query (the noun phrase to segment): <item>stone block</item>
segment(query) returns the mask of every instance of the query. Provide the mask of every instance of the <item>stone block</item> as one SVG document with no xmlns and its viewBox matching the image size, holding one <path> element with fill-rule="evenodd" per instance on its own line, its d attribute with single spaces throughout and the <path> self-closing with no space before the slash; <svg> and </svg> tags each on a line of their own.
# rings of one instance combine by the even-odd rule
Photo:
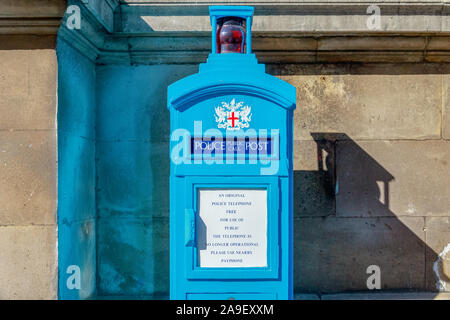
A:
<svg viewBox="0 0 450 320">
<path fill-rule="evenodd" d="M 0 50 L 0 99 L 3 100 L 5 96 L 18 96 L 16 95 L 24 96 L 28 95 L 29 91 L 29 51 L 25 50 Z"/>
<path fill-rule="evenodd" d="M 369 29 L 368 24 L 369 15 L 366 11 L 369 5 L 361 1 L 343 1 L 339 2 L 325 1 L 315 1 L 311 3 L 304 1 L 258 1 L 257 11 L 253 20 L 252 31 L 257 32 L 265 31 L 276 32 L 298 32 L 309 33 L 313 32 L 332 33 L 359 33 L 379 30 L 393 32 L 430 31 L 439 32 L 449 25 L 443 23 L 442 6 L 436 5 L 423 6 L 426 1 L 397 4 L 391 3 L 378 3 L 381 10 L 380 26 L 375 29 Z M 179 1 L 180 7 L 157 6 L 150 8 L 133 5 L 122 5 L 121 8 L 123 32 L 134 33 L 143 33 L 153 31 L 210 31 L 210 25 L 208 18 L 207 6 L 202 5 L 192 5 L 194 1 Z M 233 0 L 225 3 L 236 4 L 242 2 Z M 169 1 L 157 1 L 162 4 Z M 125 1 L 134 3 L 137 1 Z M 204 1 L 200 3 L 212 3 Z"/>
<path fill-rule="evenodd" d="M 58 45 L 58 75 L 59 79 L 58 90 L 58 132 L 80 137 L 95 139 L 96 101 L 96 89 L 95 64 L 78 52 L 64 41 L 60 41 Z"/>
<path fill-rule="evenodd" d="M 30 95 L 34 97 L 48 96 L 55 97 L 57 94 L 57 59 L 55 50 L 48 49 L 46 50 L 35 50 L 29 51 L 29 91 Z"/>
<path fill-rule="evenodd" d="M 328 149 L 329 153 L 324 148 L 323 141 L 294 141 L 294 216 L 326 216 L 335 214 L 334 179 L 334 164 L 329 168 L 326 163 L 328 155 L 334 158 L 334 145 L 330 144 Z"/>
<path fill-rule="evenodd" d="M 12 17 L 10 16 L 37 17 L 61 17 L 66 9 L 67 4 L 67 0 L 37 0 L 33 1 L 23 0 L 10 0 L 8 1 L 3 1 L 2 6 L 2 11 L 1 16 Z"/>
<path fill-rule="evenodd" d="M 427 50 L 430 51 L 436 51 L 434 50 L 442 51 L 446 51 L 450 46 L 450 38 L 446 37 L 434 36 L 436 37 L 430 37 L 429 40 L 427 47 Z"/>
<path fill-rule="evenodd" d="M 0 201 L 2 205 L 0 211 L 0 225 L 47 224 L 54 224 L 56 218 L 57 158 L 56 131 L 0 131 Z"/>
<path fill-rule="evenodd" d="M 313 300 L 321 300 L 319 296 L 320 295 L 313 294 L 295 293 L 294 294 L 294 300 L 308 300 L 306 301 Z"/>
<path fill-rule="evenodd" d="M 170 170 L 169 143 L 133 142 L 120 141 L 122 142 L 97 142 L 97 207 L 100 217 L 122 216 L 129 217 L 153 217 L 157 216 L 169 217 L 169 176 Z"/>
<path fill-rule="evenodd" d="M 303 141 L 296 140 L 294 143 L 294 171 L 318 171 L 321 164 L 322 164 L 319 158 L 318 152 L 319 146 L 315 141 Z"/>
<path fill-rule="evenodd" d="M 90 299 L 95 295 L 96 287 L 96 231 L 95 219 L 89 220 L 82 220 L 71 222 L 65 220 L 59 222 L 58 229 L 58 241 L 59 267 L 61 276 L 59 284 L 59 298 L 71 300 L 78 299 Z M 74 272 L 67 273 L 68 266 L 76 266 L 80 268 L 80 290 L 73 289 L 71 291 L 67 286 L 67 280 Z"/>
<path fill-rule="evenodd" d="M 57 268 L 56 225 L 50 226 L 0 226 L 0 299 L 34 299 L 38 300 L 45 299 L 57 299 Z"/>
<path fill-rule="evenodd" d="M 450 294 L 446 293 L 426 292 L 410 292 L 406 291 L 400 292 L 382 292 L 374 290 L 367 292 L 349 293 L 327 294 L 321 296 L 322 300 L 450 300 Z"/>
<path fill-rule="evenodd" d="M 0 34 L 0 50 L 26 50 L 47 49 L 56 48 L 56 35 L 49 35 L 15 34 Z"/>
<path fill-rule="evenodd" d="M 123 295 L 136 296 L 163 293 L 169 292 L 169 222 L 167 218 L 119 218 L 99 219 L 97 228 L 98 232 L 97 242 L 98 256 L 98 295 Z"/>
<path fill-rule="evenodd" d="M 427 217 L 425 226 L 427 247 L 426 256 L 426 279 L 427 289 L 431 291 L 439 291 L 450 292 L 450 217 Z"/>
<path fill-rule="evenodd" d="M 126 140 L 133 141 L 150 141 L 154 142 L 169 141 L 170 137 L 169 121 L 170 115 L 167 106 L 167 86 L 176 81 L 197 71 L 198 66 L 188 65 L 160 65 L 156 66 L 141 66 L 135 67 L 111 66 L 97 68 L 98 97 L 99 101 L 97 119 L 102 119 L 96 123 L 97 139 L 108 141 Z"/>
<path fill-rule="evenodd" d="M 91 1 L 86 3 L 87 8 L 96 15 L 103 25 L 107 28 L 108 32 L 112 32 L 114 28 L 114 9 L 119 5 L 119 1 Z"/>
<path fill-rule="evenodd" d="M 336 148 L 337 152 L 337 174 L 338 192 L 336 198 L 336 216 L 383 216 L 387 217 L 404 216 L 450 216 L 450 192 L 448 185 L 450 171 L 449 169 L 450 145 L 448 141 L 364 141 L 338 141 Z"/>
<path fill-rule="evenodd" d="M 44 96 L 34 97 L 19 95 L 8 95 L 0 97 L 0 130 L 20 129 L 31 130 L 54 130 L 56 123 L 55 119 L 57 107 L 56 100 L 56 96 Z"/>
<path fill-rule="evenodd" d="M 372 265 L 380 266 L 381 276 L 381 289 L 424 289 L 424 256 L 425 252 L 424 233 L 424 219 L 417 217 L 393 218 L 351 218 L 319 217 L 317 218 L 302 218 L 294 220 L 294 291 L 299 292 L 325 292 L 329 293 L 353 290 L 367 290 L 367 280 L 371 274 L 367 274 L 367 268 Z"/>
<path fill-rule="evenodd" d="M 56 97 L 57 79 L 57 62 L 55 50 L 47 49 L 43 50 L 0 50 L 0 69 L 2 72 L 0 75 L 0 97 L 5 95 L 10 96 L 27 96 L 36 97 L 49 96 Z"/>
<path fill-rule="evenodd" d="M 291 51 L 313 51 L 317 50 L 318 42 L 316 38 L 310 37 L 286 37 L 262 35 L 257 33 L 258 34 L 252 35 L 252 50 L 260 53 L 266 51 L 272 51 L 276 48 L 278 54 L 282 54 Z"/>
<path fill-rule="evenodd" d="M 382 64 L 375 66 L 328 66 L 284 66 L 277 70 L 275 66 L 270 66 L 270 72 L 297 87 L 297 108 L 294 114 L 294 138 L 298 140 L 312 139 L 310 132 L 330 133 L 342 132 L 354 139 L 439 139 L 441 135 L 441 75 L 433 73 L 430 67 L 424 67 Z"/>
<path fill-rule="evenodd" d="M 2 116 L 0 120 L 0 129 L 55 129 L 57 86 L 57 70 L 55 50 L 0 50 L 0 70 L 2 70 L 0 77 L 0 112 Z"/>
<path fill-rule="evenodd" d="M 442 98 L 443 104 L 442 106 L 443 110 L 443 126 L 442 130 L 443 138 L 449 140 L 450 140 L 450 74 L 446 74 L 444 75 L 443 76 L 443 100 Z"/>
<path fill-rule="evenodd" d="M 58 137 L 58 155 L 59 159 L 58 168 L 58 220 L 61 222 L 71 223 L 75 221 L 82 221 L 96 218 L 96 205 L 95 200 L 96 194 L 95 185 L 96 181 L 95 166 L 95 144 L 93 140 L 61 134 Z"/>
<path fill-rule="evenodd" d="M 361 36 L 362 37 L 332 37 L 319 40 L 318 45 L 318 50 L 332 51 L 335 50 L 353 50 L 372 51 L 376 46 L 376 50 L 384 50 L 401 49 L 406 51 L 423 50 L 425 49 L 426 42 L 424 38 L 420 37 L 378 37 L 374 38 Z"/>
</svg>

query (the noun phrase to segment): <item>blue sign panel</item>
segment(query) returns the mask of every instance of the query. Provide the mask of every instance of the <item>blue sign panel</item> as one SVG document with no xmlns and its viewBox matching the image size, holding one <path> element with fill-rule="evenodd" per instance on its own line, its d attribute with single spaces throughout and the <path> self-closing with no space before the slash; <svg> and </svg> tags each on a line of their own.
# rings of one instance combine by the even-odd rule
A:
<svg viewBox="0 0 450 320">
<path fill-rule="evenodd" d="M 170 192 L 170 252 L 171 264 L 170 293 L 172 299 L 292 299 L 293 179 L 293 114 L 296 99 L 295 88 L 282 80 L 265 73 L 264 65 L 258 64 L 255 55 L 251 53 L 251 28 L 253 8 L 242 6 L 214 6 L 210 8 L 212 28 L 212 51 L 206 64 L 201 64 L 199 72 L 170 85 L 168 89 L 168 105 L 171 115 L 170 157 L 171 161 Z"/>
<path fill-rule="evenodd" d="M 213 156 L 219 154 L 224 155 L 224 154 L 240 156 L 247 156 L 251 155 L 258 156 L 262 158 L 271 156 L 275 154 L 272 137 L 245 137 L 239 138 L 235 137 L 222 139 L 223 138 L 209 137 L 191 137 L 191 153 L 194 155 L 203 155 L 204 159 L 208 154 Z"/>
</svg>

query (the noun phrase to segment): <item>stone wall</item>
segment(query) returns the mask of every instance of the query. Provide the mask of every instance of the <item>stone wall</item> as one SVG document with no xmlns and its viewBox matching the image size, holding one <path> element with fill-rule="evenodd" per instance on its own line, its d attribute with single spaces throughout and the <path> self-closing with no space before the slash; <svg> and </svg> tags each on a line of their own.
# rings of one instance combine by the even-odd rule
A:
<svg viewBox="0 0 450 320">
<path fill-rule="evenodd" d="M 59 275 L 59 299 L 84 299 L 91 298 L 96 293 L 96 240 L 95 169 L 95 128 L 96 106 L 96 81 L 95 64 L 64 41 L 60 40 L 57 47 L 59 72 L 58 81 L 58 159 L 59 163 L 58 170 L 58 245 L 59 255 L 58 259 Z M 79 290 L 68 288 L 67 281 L 74 271 L 67 273 L 69 266 L 78 266 L 80 270 L 80 286 Z"/>
<path fill-rule="evenodd" d="M 445 114 L 448 102 L 450 64 L 345 64 L 340 65 L 292 65 L 270 66 L 269 71 L 297 87 L 297 109 L 294 116 L 295 156 L 294 166 L 295 186 L 295 290 L 299 292 L 335 292 L 351 290 L 366 290 L 366 267 L 377 264 L 381 269 L 381 289 L 411 289 L 435 292 L 438 280 L 449 282 L 449 255 L 439 259 L 439 255 L 450 242 L 450 205 L 449 172 L 450 142 L 445 134 L 449 124 Z"/>
<path fill-rule="evenodd" d="M 162 65 L 160 66 L 97 66 L 98 109 L 96 127 L 97 208 L 98 226 L 97 244 L 98 264 L 97 270 L 99 295 L 146 296 L 150 298 L 168 298 L 169 284 L 169 183 L 170 162 L 169 153 L 169 114 L 166 103 L 167 99 L 167 85 L 199 70 L 197 65 Z"/>
<path fill-rule="evenodd" d="M 57 237 L 56 216 L 57 194 L 57 152 L 56 129 L 57 93 L 57 62 L 55 49 L 41 50 L 0 50 L 0 204 L 0 299 L 53 299 L 57 297 Z"/>
<path fill-rule="evenodd" d="M 58 279 L 57 204 L 57 93 L 58 65 L 56 53 L 56 33 L 60 25 L 60 21 L 67 3 L 60 0 L 39 0 L 35 1 L 19 0 L 7 0 L 0 3 L 0 299 L 56 299 Z"/>
<path fill-rule="evenodd" d="M 382 290 L 436 291 L 437 277 L 433 267 L 438 267 L 440 280 L 448 281 L 448 258 L 439 260 L 438 256 L 450 242 L 448 169 L 450 152 L 450 143 L 442 135 L 446 126 L 442 118 L 450 66 L 445 64 L 287 64 L 267 66 L 267 71 L 297 87 L 297 109 L 294 116 L 294 191 L 295 225 L 294 284 L 296 293 L 326 293 L 367 290 L 367 266 L 378 265 L 381 269 Z M 196 65 L 162 65 L 158 66 L 103 66 L 97 68 L 98 76 L 99 107 L 97 117 L 97 204 L 99 220 L 98 267 L 100 295 L 142 295 L 163 297 L 168 294 L 168 192 L 169 160 L 168 139 L 169 135 L 165 88 L 169 83 L 196 71 Z"/>
</svg>

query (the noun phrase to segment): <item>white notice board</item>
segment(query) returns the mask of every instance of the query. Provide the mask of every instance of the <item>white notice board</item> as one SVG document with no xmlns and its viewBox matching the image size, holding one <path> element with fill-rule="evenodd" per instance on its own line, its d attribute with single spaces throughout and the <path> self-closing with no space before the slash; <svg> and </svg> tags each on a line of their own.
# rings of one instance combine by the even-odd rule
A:
<svg viewBox="0 0 450 320">
<path fill-rule="evenodd" d="M 196 228 L 197 232 L 198 267 L 267 267 L 267 189 L 199 189 L 199 208 Z"/>
</svg>

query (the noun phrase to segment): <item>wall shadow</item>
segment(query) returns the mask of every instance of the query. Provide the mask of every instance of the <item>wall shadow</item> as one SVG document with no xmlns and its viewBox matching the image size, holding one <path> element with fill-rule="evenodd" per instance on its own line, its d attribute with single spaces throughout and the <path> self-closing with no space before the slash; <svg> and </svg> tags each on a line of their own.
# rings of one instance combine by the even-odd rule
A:
<svg viewBox="0 0 450 320">
<path fill-rule="evenodd" d="M 372 265 L 380 266 L 381 275 L 381 290 L 415 291 L 433 291 L 433 285 L 437 280 L 430 268 L 430 261 L 438 260 L 438 254 L 426 245 L 423 227 L 423 217 L 399 216 L 390 209 L 390 185 L 396 178 L 345 133 L 310 133 L 316 144 L 317 170 L 310 171 L 294 170 L 294 283 L 295 293 L 328 293 L 350 291 L 368 291 L 367 282 L 372 273 L 367 273 L 367 268 Z M 441 269 L 441 280 L 448 281 L 444 275 Z"/>
</svg>

